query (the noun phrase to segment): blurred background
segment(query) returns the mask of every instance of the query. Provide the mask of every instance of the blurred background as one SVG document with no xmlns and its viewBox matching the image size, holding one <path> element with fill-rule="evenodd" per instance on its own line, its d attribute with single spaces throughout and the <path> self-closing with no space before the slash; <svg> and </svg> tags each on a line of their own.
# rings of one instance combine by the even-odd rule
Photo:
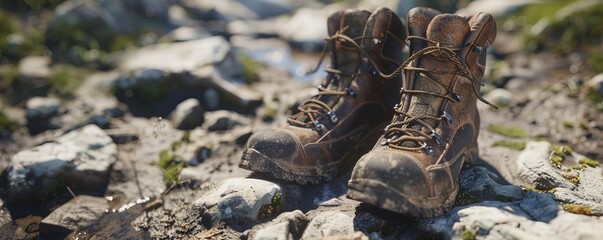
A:
<svg viewBox="0 0 603 240">
<path fill-rule="evenodd" d="M 579 102 L 590 101 L 595 109 L 603 110 L 601 80 L 590 79 L 603 70 L 603 3 L 595 0 L 461 0 L 457 1 L 429 0 L 338 1 L 316 0 L 121 0 L 0 0 L 0 135 L 6 136 L 26 125 L 25 131 L 34 134 L 66 124 L 28 124 L 25 113 L 27 102 L 35 96 L 52 97 L 50 103 L 61 103 L 82 97 L 90 97 L 90 93 L 76 94 L 84 83 L 93 81 L 90 76 L 101 73 L 106 92 L 126 104 L 136 117 L 168 116 L 177 104 L 188 98 L 199 99 L 205 110 L 228 109 L 247 114 L 256 114 L 260 105 L 262 114 L 274 115 L 280 106 L 286 110 L 295 105 L 294 99 L 309 95 L 311 91 L 295 91 L 291 99 L 275 103 L 270 97 L 285 83 L 295 89 L 303 89 L 319 82 L 324 73 L 305 74 L 316 62 L 326 36 L 326 19 L 331 12 L 351 8 L 373 10 L 379 7 L 387 7 L 396 11 L 403 20 L 408 10 L 416 6 L 428 6 L 446 12 L 470 15 L 482 11 L 490 12 L 496 17 L 499 33 L 494 45 L 489 51 L 488 71 L 484 78 L 488 84 L 483 90 L 485 94 L 498 89 L 491 97 L 504 107 L 523 107 L 529 100 L 527 86 L 536 86 L 547 90 L 560 81 L 574 98 L 581 97 Z M 587 120 L 568 119 L 554 125 L 594 125 Z M 102 88 L 89 86 L 98 93 Z"/>
</svg>

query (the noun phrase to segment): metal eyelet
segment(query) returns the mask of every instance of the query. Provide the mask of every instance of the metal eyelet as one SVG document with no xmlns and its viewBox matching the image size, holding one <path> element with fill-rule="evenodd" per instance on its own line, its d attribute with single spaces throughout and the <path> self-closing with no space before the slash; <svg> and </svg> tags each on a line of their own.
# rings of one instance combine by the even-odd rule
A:
<svg viewBox="0 0 603 240">
<path fill-rule="evenodd" d="M 380 39 L 376 38 L 373 39 L 373 44 L 378 45 L 382 43 L 382 41 Z"/>
<path fill-rule="evenodd" d="M 391 143 L 391 139 L 386 139 L 382 141 L 381 140 L 381 145 L 384 146 L 385 146 Z"/>
<path fill-rule="evenodd" d="M 435 154 L 435 150 L 434 152 L 433 148 L 426 144 L 425 145 L 424 143 L 423 148 L 428 155 L 432 156 Z"/>
<path fill-rule="evenodd" d="M 480 82 L 481 87 L 484 87 L 486 84 L 486 80 L 484 79 L 483 78 Z"/>
<path fill-rule="evenodd" d="M 440 135 L 435 132 L 432 132 L 432 135 L 431 135 L 435 140 L 438 144 L 441 144 L 441 140 L 442 140 L 440 136 Z"/>
<path fill-rule="evenodd" d="M 317 131 L 322 131 L 323 129 L 323 125 L 317 121 L 314 121 L 313 123 Z"/>
<path fill-rule="evenodd" d="M 452 97 L 456 102 L 460 102 L 461 101 L 461 97 L 458 93 L 454 93 L 453 92 Z"/>
<path fill-rule="evenodd" d="M 346 94 L 353 98 L 357 97 L 356 96 L 356 95 L 355 91 L 349 88 L 347 88 L 344 90 Z"/>
<path fill-rule="evenodd" d="M 320 84 L 317 86 L 318 90 L 322 90 L 326 89 L 326 86 L 324 84 Z"/>
<path fill-rule="evenodd" d="M 334 112 L 328 112 L 328 115 L 331 121 L 331 122 L 336 123 L 338 120 L 338 118 Z"/>
<path fill-rule="evenodd" d="M 399 92 L 401 94 L 403 94 L 405 91 L 406 90 L 402 87 Z"/>
<path fill-rule="evenodd" d="M 472 49 L 473 52 L 477 53 L 481 53 L 483 50 L 483 48 L 478 46 L 474 46 Z"/>
<path fill-rule="evenodd" d="M 405 42 L 406 46 L 409 47 L 411 46 L 411 41 L 407 39 Z"/>
<path fill-rule="evenodd" d="M 394 110 L 396 110 L 400 108 L 400 104 L 395 104 L 394 108 L 393 106 Z"/>
<path fill-rule="evenodd" d="M 453 124 L 452 123 L 452 119 L 449 113 L 445 111 L 443 111 L 442 116 L 443 119 L 447 121 L 445 122 L 449 125 Z"/>
<path fill-rule="evenodd" d="M 378 74 L 378 72 L 376 68 L 374 67 L 370 67 L 368 71 L 372 76 L 377 76 Z"/>
</svg>

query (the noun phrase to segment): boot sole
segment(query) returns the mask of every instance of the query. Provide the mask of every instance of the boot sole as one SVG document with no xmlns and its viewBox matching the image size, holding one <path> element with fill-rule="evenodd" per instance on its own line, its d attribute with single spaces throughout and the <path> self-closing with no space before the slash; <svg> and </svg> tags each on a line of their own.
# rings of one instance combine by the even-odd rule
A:
<svg viewBox="0 0 603 240">
<path fill-rule="evenodd" d="M 401 193 L 384 183 L 376 180 L 368 179 L 360 179 L 348 183 L 347 197 L 365 203 L 387 210 L 398 213 L 420 218 L 428 218 L 440 216 L 449 210 L 454 204 L 459 189 L 456 185 L 452 192 L 445 197 L 427 198 L 412 198 Z"/>
<path fill-rule="evenodd" d="M 362 155 L 369 151 L 377 140 L 381 135 L 383 130 L 387 124 L 385 123 L 374 128 L 349 151 L 340 161 L 332 163 L 328 165 L 313 167 L 303 167 L 292 165 L 287 165 L 283 163 L 265 156 L 255 149 L 251 148 L 247 148 L 244 152 L 239 167 L 244 169 L 267 174 L 275 178 L 297 183 L 302 185 L 313 184 L 320 184 L 329 181 L 351 169 Z M 369 142 L 372 144 L 365 144 Z"/>
<path fill-rule="evenodd" d="M 414 217 L 427 218 L 440 216 L 451 209 L 454 204 L 459 188 L 457 184 L 452 191 L 448 194 L 439 197 L 423 198 L 414 198 L 397 191 L 393 188 L 385 183 L 377 180 L 369 179 L 358 179 L 348 182 L 348 188 L 347 197 L 359 201 L 384 209 L 398 213 L 407 214 Z M 478 147 L 471 147 L 469 157 L 463 161 L 472 164 L 478 163 Z"/>
</svg>

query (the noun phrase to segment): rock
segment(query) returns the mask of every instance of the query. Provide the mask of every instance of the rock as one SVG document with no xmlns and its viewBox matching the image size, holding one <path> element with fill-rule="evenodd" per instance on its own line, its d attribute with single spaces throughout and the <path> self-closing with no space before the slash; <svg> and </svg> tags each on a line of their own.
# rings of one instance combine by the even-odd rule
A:
<svg viewBox="0 0 603 240">
<path fill-rule="evenodd" d="M 259 230 L 256 233 L 251 239 L 259 240 L 262 239 L 266 240 L 271 239 L 277 239 L 281 240 L 295 239 L 299 237 L 302 233 L 306 226 L 309 220 L 300 210 L 296 210 L 292 212 L 287 212 L 283 213 L 276 218 L 270 225 Z"/>
<path fill-rule="evenodd" d="M 106 198 L 80 195 L 56 209 L 49 215 L 40 222 L 40 237 L 46 237 L 60 235 L 64 236 L 70 233 L 70 232 L 82 230 L 95 222 L 104 214 L 108 207 Z"/>
<path fill-rule="evenodd" d="M 224 131 L 232 129 L 237 126 L 244 126 L 249 124 L 249 119 L 241 115 L 234 112 L 223 110 L 217 110 L 219 111 L 206 112 L 206 121 L 203 127 L 209 131 Z"/>
<path fill-rule="evenodd" d="M 484 98 L 493 103 L 501 107 L 509 106 L 513 101 L 514 97 L 512 93 L 509 91 L 505 89 L 501 88 L 496 88 L 488 93 Z"/>
<path fill-rule="evenodd" d="M 241 127 L 237 127 L 228 132 L 222 136 L 221 135 L 219 143 L 235 143 L 238 145 L 244 145 L 252 134 L 253 134 L 252 128 L 248 126 L 243 126 Z"/>
<path fill-rule="evenodd" d="M 517 77 L 509 80 L 505 85 L 505 89 L 506 89 L 511 92 L 511 96 L 512 96 L 512 92 L 517 92 L 521 91 L 527 86 L 528 80 L 521 78 Z"/>
<path fill-rule="evenodd" d="M 551 143 L 544 141 L 537 142 L 531 141 L 526 144 L 526 148 L 520 153 L 516 162 L 519 176 L 522 179 L 537 189 L 544 190 L 549 190 L 557 187 L 561 187 L 571 189 L 575 188 L 575 186 L 561 175 L 552 165 L 549 159 L 551 148 Z"/>
<path fill-rule="evenodd" d="M 28 56 L 20 60 L 18 65 L 18 69 L 20 80 L 32 84 L 36 85 L 45 84 L 48 77 L 52 74 L 52 70 L 49 67 L 52 61 L 49 57 L 43 56 Z"/>
<path fill-rule="evenodd" d="M 465 8 L 459 10 L 456 14 L 467 16 L 474 15 L 480 12 L 487 12 L 491 14 L 496 17 L 501 17 L 506 16 L 514 12 L 524 6 L 535 3 L 541 3 L 537 0 L 524 0 L 508 1 L 486 0 L 479 0 L 473 1 Z"/>
<path fill-rule="evenodd" d="M 311 220 L 303 234 L 301 239 L 309 239 L 327 237 L 352 234 L 354 233 L 354 225 L 353 218 L 345 213 L 334 211 L 329 211 L 320 214 L 316 216 Z"/>
<path fill-rule="evenodd" d="M 12 222 L 12 218 L 9 212 L 4 208 L 1 208 L 0 206 L 0 230 L 5 224 L 9 224 Z"/>
<path fill-rule="evenodd" d="M 27 101 L 26 106 L 26 117 L 27 121 L 26 125 L 31 135 L 34 135 L 50 129 L 57 129 L 61 127 L 59 122 L 55 119 L 52 118 L 57 115 L 59 111 L 61 104 L 60 100 L 55 98 L 39 97 L 34 97 Z"/>
<path fill-rule="evenodd" d="M 472 167 L 462 170 L 459 178 L 460 188 L 460 192 L 471 194 L 473 198 L 480 201 L 487 200 L 501 200 L 505 201 L 514 200 L 518 200 L 523 198 L 522 189 L 513 185 L 504 185 L 497 182 L 492 178 L 498 178 L 495 174 L 482 167 Z"/>
<path fill-rule="evenodd" d="M 257 240 L 286 240 L 293 239 L 292 235 L 289 231 L 289 223 L 285 222 L 281 222 L 273 225 L 271 225 L 259 230 L 254 236 L 252 239 Z"/>
<path fill-rule="evenodd" d="M 532 192 L 528 192 L 525 197 L 519 204 L 519 207 L 536 221 L 549 222 L 554 219 L 557 215 L 559 211 L 559 207 L 552 194 L 538 193 Z"/>
<path fill-rule="evenodd" d="M 8 173 L 8 187 L 7 196 L 8 202 L 13 203 L 20 201 L 38 201 L 44 198 L 47 193 L 67 192 L 67 186 L 74 191 L 98 192 L 103 190 L 107 184 L 109 170 L 116 159 L 117 150 L 116 146 L 108 135 L 95 125 L 89 125 L 83 128 L 67 133 L 51 142 L 18 152 L 12 158 Z"/>
<path fill-rule="evenodd" d="M 61 101 L 59 99 L 50 97 L 34 97 L 27 101 L 26 106 L 26 115 L 28 119 L 48 119 L 58 114 L 58 111 L 61 105 Z"/>
<path fill-rule="evenodd" d="M 183 42 L 207 38 L 213 36 L 208 31 L 202 28 L 198 27 L 192 27 L 185 26 L 174 29 L 170 32 L 161 38 L 160 41 L 179 42 Z"/>
<path fill-rule="evenodd" d="M 96 42 L 102 50 L 111 50 L 119 37 L 131 38 L 133 42 L 138 37 L 144 34 L 148 36 L 166 31 L 168 19 L 167 11 L 173 1 L 159 0 L 132 0 L 122 1 L 100 0 L 83 0 L 81 1 L 66 1 L 55 8 L 53 16 L 48 25 L 45 36 L 49 47 L 53 52 L 53 58 L 66 59 L 78 64 L 83 61 L 96 60 L 89 53 L 92 47 L 80 42 Z M 76 33 L 86 37 L 75 38 Z M 155 31 L 149 35 L 149 30 Z"/>
<path fill-rule="evenodd" d="M 277 0 L 225 0 L 219 1 L 203 0 L 199 1 L 191 0 L 185 0 L 183 3 L 184 8 L 193 13 L 194 18 L 205 20 L 227 20 L 242 19 L 246 20 L 257 19 L 264 19 L 277 16 L 291 12 L 291 8 Z"/>
<path fill-rule="evenodd" d="M 182 130 L 189 130 L 202 125 L 204 121 L 204 110 L 198 99 L 191 98 L 186 100 L 179 104 L 176 108 L 170 115 L 170 120 L 175 128 Z"/>
<path fill-rule="evenodd" d="M 599 102 L 603 101 L 603 73 L 602 73 L 598 75 L 597 75 L 588 81 L 584 84 L 584 89 L 588 98 L 592 101 L 595 102 Z"/>
<path fill-rule="evenodd" d="M 194 158 L 190 162 L 189 160 L 189 164 L 195 166 L 201 163 L 202 163 L 212 155 L 212 150 L 210 147 L 206 146 L 201 146 L 196 150 Z"/>
<path fill-rule="evenodd" d="M 565 188 L 561 187 L 555 188 L 555 192 L 553 194 L 555 199 L 563 203 L 576 204 L 589 208 L 592 215 L 603 216 L 603 177 L 601 174 L 601 168 L 599 167 L 595 168 L 589 167 L 579 172 L 579 179 L 580 183 L 574 188 Z"/>
<path fill-rule="evenodd" d="M 535 221 L 531 219 L 530 215 L 525 212 L 516 205 L 512 203 L 504 202 L 493 202 L 487 201 L 470 206 L 459 208 L 455 208 L 441 217 L 433 219 L 423 220 L 423 227 L 433 231 L 442 233 L 448 238 L 459 238 L 463 232 L 470 232 L 479 239 L 483 238 L 488 239 L 599 239 L 603 234 L 599 231 L 593 231 L 593 226 L 601 226 L 600 220 L 592 217 L 564 212 L 557 212 L 556 217 L 548 222 Z"/>
<path fill-rule="evenodd" d="M 288 20 L 288 17 L 280 17 L 264 20 L 237 20 L 229 22 L 227 26 L 227 30 L 230 34 L 237 35 L 243 35 L 255 37 L 278 37 L 279 30 L 284 26 Z M 252 45 L 247 47 L 253 47 Z"/>
<path fill-rule="evenodd" d="M 228 223 L 248 223 L 274 215 L 280 211 L 282 193 L 280 187 L 273 183 L 262 180 L 252 179 L 234 178 L 223 181 L 220 185 L 206 193 L 193 204 L 194 208 L 202 213 L 205 218 L 209 219 L 213 222 L 220 221 L 224 221 Z"/>
<path fill-rule="evenodd" d="M 118 66 L 122 71 L 135 71 L 143 69 L 155 69 L 170 73 L 176 73 L 190 71 L 203 66 L 215 64 L 222 62 L 230 51 L 230 45 L 223 37 L 218 36 L 184 42 L 150 45 L 131 52 L 116 62 Z"/>
<path fill-rule="evenodd" d="M 227 108 L 243 112 L 253 112 L 261 103 L 261 95 L 244 84 L 242 77 L 242 66 L 235 57 L 228 42 L 222 37 L 212 37 L 203 39 L 184 42 L 148 46 L 132 52 L 126 56 L 116 61 L 116 65 L 125 73 L 114 81 L 115 94 L 120 101 L 126 103 L 135 116 L 166 116 L 181 102 L 189 98 L 201 99 L 206 110 L 211 110 Z"/>
<path fill-rule="evenodd" d="M 281 38 L 286 39 L 293 47 L 308 51 L 319 51 L 324 44 L 324 38 L 328 35 L 327 27 L 325 23 L 329 13 L 324 9 L 301 8 L 297 10 L 293 16 L 283 26 L 280 32 Z"/>
</svg>

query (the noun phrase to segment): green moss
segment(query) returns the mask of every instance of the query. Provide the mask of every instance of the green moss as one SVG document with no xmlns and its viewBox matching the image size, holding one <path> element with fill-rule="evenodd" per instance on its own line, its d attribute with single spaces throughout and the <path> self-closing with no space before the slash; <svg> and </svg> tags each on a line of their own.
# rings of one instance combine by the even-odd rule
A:
<svg viewBox="0 0 603 240">
<path fill-rule="evenodd" d="M 9 133 L 14 131 L 18 128 L 18 124 L 8 118 L 4 113 L 0 111 L 0 135 L 4 132 L 9 132 Z"/>
<path fill-rule="evenodd" d="M 551 153 L 550 154 L 549 159 L 553 165 L 560 168 L 566 156 L 570 156 L 573 152 L 571 148 L 567 146 L 563 145 L 553 145 L 551 149 Z"/>
<path fill-rule="evenodd" d="M 526 148 L 526 142 L 524 141 L 518 141 L 504 140 L 500 140 L 493 143 L 492 146 L 497 146 L 504 147 L 515 150 L 520 151 Z"/>
<path fill-rule="evenodd" d="M 166 150 L 162 150 L 159 154 L 159 160 L 157 166 L 162 170 L 163 174 L 163 178 L 166 189 L 172 186 L 178 181 L 180 176 L 180 171 L 187 165 L 183 162 L 176 161 L 176 156 L 172 154 Z"/>
<path fill-rule="evenodd" d="M 116 51 L 120 51 L 135 47 L 136 45 L 136 40 L 133 38 L 129 36 L 125 35 L 119 35 L 112 39 L 112 40 L 109 47 L 109 51 L 113 52 Z"/>
<path fill-rule="evenodd" d="M 455 201 L 455 205 L 458 206 L 463 206 L 475 203 L 482 201 L 473 195 L 467 192 L 460 192 L 457 196 Z"/>
<path fill-rule="evenodd" d="M 531 138 L 535 141 L 542 141 L 551 142 L 551 141 L 548 137 L 544 136 L 539 136 Z"/>
<path fill-rule="evenodd" d="M 595 160 L 588 158 L 583 158 L 578 161 L 578 162 L 583 165 L 585 165 L 591 167 L 597 167 L 599 166 L 599 162 Z"/>
<path fill-rule="evenodd" d="M 493 124 L 489 126 L 488 130 L 494 133 L 505 136 L 515 138 L 521 138 L 526 137 L 527 134 L 525 130 L 521 128 L 517 127 L 509 126 L 501 124 Z"/>
<path fill-rule="evenodd" d="M 171 143 L 171 149 L 172 151 L 176 151 L 177 149 L 181 147 L 181 141 L 175 141 Z"/>
<path fill-rule="evenodd" d="M 277 192 L 272 198 L 270 203 L 265 205 L 261 207 L 258 214 L 258 218 L 260 219 L 264 219 L 275 215 L 281 211 L 281 200 L 282 196 L 281 192 Z"/>
<path fill-rule="evenodd" d="M 554 145 L 553 147 L 552 145 L 552 150 L 556 155 L 563 156 L 568 156 L 572 154 L 573 152 L 573 151 L 569 146 L 563 145 Z"/>
<path fill-rule="evenodd" d="M 265 121 L 272 121 L 275 119 L 277 112 L 276 107 L 273 105 L 275 104 L 269 104 L 264 108 L 264 112 L 262 118 Z"/>
<path fill-rule="evenodd" d="M 577 170 L 583 170 L 585 167 L 585 165 L 580 164 L 578 165 L 569 166 L 570 169 Z"/>
<path fill-rule="evenodd" d="M 542 193 L 554 193 L 555 191 L 554 187 L 553 189 L 545 190 L 541 190 L 527 186 L 522 185 L 522 186 L 519 187 L 523 190 L 521 191 L 527 192 Z"/>
<path fill-rule="evenodd" d="M 565 128 L 572 129 L 575 127 L 574 124 L 574 123 L 568 121 L 564 121 L 566 122 L 563 122 L 563 125 Z"/>
<path fill-rule="evenodd" d="M 184 131 L 181 137 L 180 141 L 183 142 L 187 143 L 190 142 L 191 132 L 192 131 Z"/>
<path fill-rule="evenodd" d="M 476 238 L 476 232 L 472 230 L 465 230 L 460 234 L 460 238 L 464 240 L 475 240 Z"/>
<path fill-rule="evenodd" d="M 564 158 L 561 156 L 555 155 L 551 155 L 549 161 L 550 159 L 551 163 L 555 166 L 560 167 Z"/>
<path fill-rule="evenodd" d="M 6 47 L 7 41 L 7 37 L 14 31 L 12 21 L 10 17 L 3 11 L 0 11 L 0 57 Z"/>
<path fill-rule="evenodd" d="M 237 57 L 243 68 L 242 76 L 241 76 L 243 81 L 248 84 L 252 83 L 257 82 L 260 80 L 259 71 L 262 69 L 267 68 L 265 64 L 256 60 L 255 60 L 248 56 L 243 54 L 239 54 Z"/>
<path fill-rule="evenodd" d="M 564 203 L 563 208 L 565 211 L 577 214 L 588 215 L 592 215 L 592 209 L 589 207 L 577 204 L 565 204 Z"/>
<path fill-rule="evenodd" d="M 571 172 L 562 172 L 561 175 L 570 182 L 575 185 L 577 185 L 581 182 L 580 181 L 579 175 L 570 173 Z"/>
</svg>

